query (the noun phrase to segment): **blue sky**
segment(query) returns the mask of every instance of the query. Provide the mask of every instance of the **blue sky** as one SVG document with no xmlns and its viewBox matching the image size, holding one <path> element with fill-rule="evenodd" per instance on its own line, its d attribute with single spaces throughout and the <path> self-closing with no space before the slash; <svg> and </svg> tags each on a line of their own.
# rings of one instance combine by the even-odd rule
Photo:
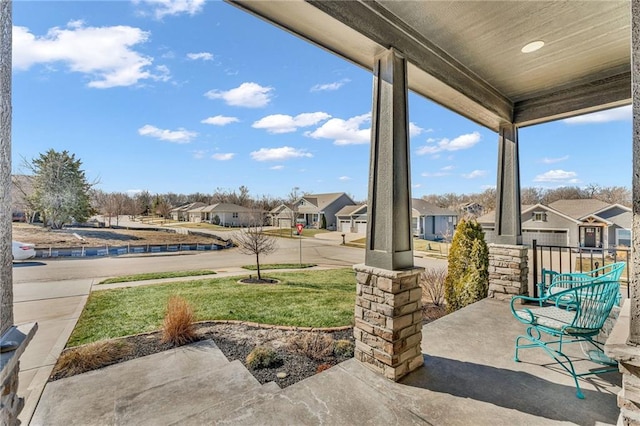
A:
<svg viewBox="0 0 640 426">
<path fill-rule="evenodd" d="M 21 164 L 50 149 L 68 150 L 81 159 L 89 180 L 99 179 L 98 188 L 110 192 L 147 190 L 153 193 L 212 193 L 216 188 L 235 189 L 245 184 L 253 195 L 285 196 L 295 186 L 306 192 L 346 192 L 363 201 L 367 194 L 372 74 L 223 2 L 198 0 L 141 0 L 133 1 L 14 1 L 13 102 L 13 172 L 25 171 Z M 570 185 L 631 186 L 631 108 L 627 107 L 581 117 L 520 129 L 521 185 L 547 188 Z M 418 96 L 410 93 L 412 195 L 480 192 L 496 184 L 497 134 Z"/>
</svg>

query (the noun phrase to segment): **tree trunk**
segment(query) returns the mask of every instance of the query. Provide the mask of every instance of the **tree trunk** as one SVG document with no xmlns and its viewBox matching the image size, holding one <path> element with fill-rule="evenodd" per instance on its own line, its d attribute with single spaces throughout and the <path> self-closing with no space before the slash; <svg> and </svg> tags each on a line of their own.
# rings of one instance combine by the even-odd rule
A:
<svg viewBox="0 0 640 426">
<path fill-rule="evenodd" d="M 256 254 L 256 258 L 257 270 L 258 280 L 261 280 L 260 266 L 259 263 L 259 254 Z"/>
</svg>

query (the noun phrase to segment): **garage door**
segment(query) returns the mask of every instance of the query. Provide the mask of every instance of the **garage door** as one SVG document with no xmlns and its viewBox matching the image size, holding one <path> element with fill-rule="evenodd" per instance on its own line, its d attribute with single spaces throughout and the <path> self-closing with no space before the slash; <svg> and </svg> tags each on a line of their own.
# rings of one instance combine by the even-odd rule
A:
<svg viewBox="0 0 640 426">
<path fill-rule="evenodd" d="M 366 234 L 367 230 L 367 222 L 365 221 L 356 221 L 356 232 L 362 234 Z"/>
<path fill-rule="evenodd" d="M 349 220 L 345 221 L 341 220 L 340 223 L 340 231 L 343 233 L 350 233 L 351 231 L 351 221 Z"/>
<path fill-rule="evenodd" d="M 285 218 L 279 218 L 278 220 L 278 224 L 277 226 L 281 228 L 291 228 L 292 226 L 292 224 L 291 219 Z"/>
<path fill-rule="evenodd" d="M 523 245 L 532 246 L 534 238 L 536 240 L 538 245 L 551 245 L 564 246 L 568 245 L 568 231 L 564 230 L 523 230 L 522 238 L 523 240 Z"/>
</svg>

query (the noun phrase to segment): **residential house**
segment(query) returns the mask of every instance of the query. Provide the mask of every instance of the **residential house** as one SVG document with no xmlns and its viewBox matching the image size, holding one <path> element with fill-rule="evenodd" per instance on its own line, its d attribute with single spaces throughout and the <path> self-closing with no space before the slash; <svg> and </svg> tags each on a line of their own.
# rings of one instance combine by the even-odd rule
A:
<svg viewBox="0 0 640 426">
<path fill-rule="evenodd" d="M 197 208 L 206 206 L 206 204 L 201 202 L 193 202 L 189 203 L 173 208 L 170 212 L 170 216 L 172 220 L 181 221 L 189 221 L 189 211 Z"/>
<path fill-rule="evenodd" d="M 197 223 L 204 222 L 224 226 L 231 227 L 250 226 L 248 225 L 262 224 L 261 213 L 245 207 L 229 203 L 219 203 L 212 205 L 207 205 L 195 208 L 188 211 L 189 221 Z"/>
<path fill-rule="evenodd" d="M 284 204 L 280 204 L 280 205 L 271 210 L 267 215 L 267 223 L 272 226 L 276 226 L 282 228 L 289 228 L 293 227 L 294 221 L 297 214 L 294 211 L 290 205 Z"/>
<path fill-rule="evenodd" d="M 366 234 L 367 228 L 367 204 L 362 204 L 360 205 L 349 205 L 344 207 L 335 214 L 338 222 L 337 230 L 343 233 L 353 233 Z"/>
<path fill-rule="evenodd" d="M 547 245 L 559 245 L 563 246 L 605 248 L 620 246 L 630 247 L 631 240 L 632 212 L 630 208 L 617 204 L 611 204 L 595 199 L 577 199 L 573 200 L 559 200 L 549 204 L 523 205 L 521 209 L 522 235 L 523 244 L 530 246 L 535 238 L 538 244 Z M 477 219 L 484 229 L 487 242 L 492 242 L 495 230 L 495 212 L 491 212 Z"/>
<path fill-rule="evenodd" d="M 302 223 L 305 227 L 316 228 L 326 227 L 328 229 L 337 229 L 337 222 L 336 213 L 344 207 L 348 205 L 355 205 L 355 203 L 345 192 L 340 193 L 310 194 L 304 196 L 293 204 L 293 210 L 297 211 L 297 223 Z"/>
<path fill-rule="evenodd" d="M 484 207 L 480 204 L 476 202 L 469 202 L 460 206 L 460 209 L 464 215 L 468 215 L 468 216 L 476 218 L 483 214 L 484 210 Z"/>
<path fill-rule="evenodd" d="M 440 207 L 421 199 L 412 199 L 412 226 L 413 234 L 421 238 L 435 240 L 452 236 L 458 219 L 457 213 Z M 367 204 L 360 205 L 346 206 L 339 211 L 336 215 L 338 219 L 338 230 L 347 233 L 358 233 L 365 234 L 367 227 Z"/>
<path fill-rule="evenodd" d="M 422 199 L 418 199 L 412 198 L 412 227 L 414 235 L 424 239 L 431 240 L 449 239 L 452 237 L 458 222 L 458 216 L 456 212 L 439 207 Z"/>
</svg>

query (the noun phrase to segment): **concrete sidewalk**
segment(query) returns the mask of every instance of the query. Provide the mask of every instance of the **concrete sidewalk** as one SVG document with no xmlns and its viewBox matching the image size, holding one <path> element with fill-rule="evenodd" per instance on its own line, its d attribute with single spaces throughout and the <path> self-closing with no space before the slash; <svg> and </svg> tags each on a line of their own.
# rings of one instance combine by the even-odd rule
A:
<svg viewBox="0 0 640 426">
<path fill-rule="evenodd" d="M 14 322 L 18 324 L 33 322 L 38 322 L 38 330 L 20 359 L 19 387 L 18 394 L 25 399 L 25 405 L 18 419 L 24 424 L 28 424 L 51 372 L 58 358 L 74 328 L 86 302 L 92 284 L 91 280 L 73 280 L 71 281 L 26 283 L 14 284 Z"/>
<path fill-rule="evenodd" d="M 523 325 L 512 317 L 507 303 L 486 299 L 424 326 L 422 346 L 425 365 L 398 383 L 391 382 L 374 373 L 355 360 L 348 361 L 284 389 L 273 383 L 260 386 L 238 362 L 225 362 L 214 343 L 202 342 L 97 370 L 48 384 L 33 418 L 33 425 L 104 424 L 131 425 L 192 425 L 215 424 L 252 425 L 346 425 L 351 424 L 398 425 L 413 424 L 436 425 L 500 425 L 615 424 L 619 413 L 615 396 L 620 390 L 620 374 L 614 373 L 581 379 L 585 400 L 577 400 L 572 378 L 561 370 L 541 349 L 523 351 L 520 364 L 513 361 L 514 338 L 525 331 Z M 588 361 L 579 361 L 578 368 L 587 370 L 596 366 Z"/>
</svg>

